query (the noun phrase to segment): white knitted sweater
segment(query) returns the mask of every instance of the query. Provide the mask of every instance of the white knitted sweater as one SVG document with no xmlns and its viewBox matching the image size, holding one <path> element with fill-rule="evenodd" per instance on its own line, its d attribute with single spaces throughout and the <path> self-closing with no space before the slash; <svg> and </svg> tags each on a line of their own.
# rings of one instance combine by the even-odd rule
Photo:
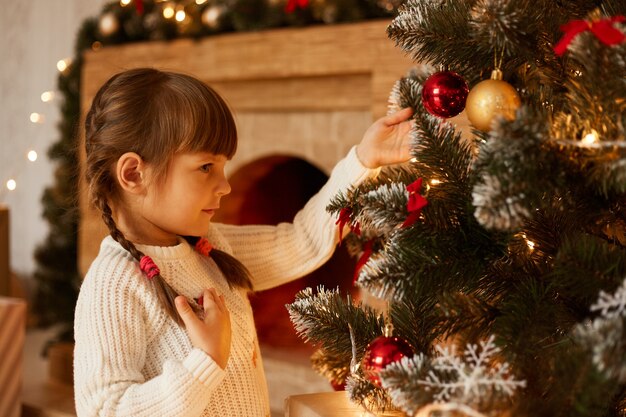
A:
<svg viewBox="0 0 626 417">
<path fill-rule="evenodd" d="M 224 278 L 212 260 L 199 254 L 182 238 L 177 246 L 161 247 L 137 245 L 140 250 L 154 259 L 166 281 L 176 290 L 190 299 L 198 297 L 204 288 L 215 287 L 224 297 L 231 316 L 232 330 L 231 354 L 226 369 L 222 369 L 204 352 L 193 347 L 186 333 L 162 309 L 151 284 L 140 271 L 138 264 L 110 235 L 103 240 L 99 254 L 92 264 L 82 284 L 76 308 L 75 325 L 74 380 L 76 409 L 78 417 L 95 416 L 169 416 L 264 417 L 270 414 L 267 388 L 251 308 L 246 295 L 240 291 L 230 290 Z M 295 217 L 293 224 L 284 223 L 277 226 L 233 226 L 212 223 L 207 237 L 214 247 L 232 254 L 251 271 L 255 291 L 271 288 L 307 274 L 324 263 L 332 254 L 338 241 L 335 219 L 326 212 L 325 206 L 338 191 L 358 183 L 373 173 L 358 161 L 354 147 L 345 158 L 335 167 L 328 182 Z"/>
</svg>

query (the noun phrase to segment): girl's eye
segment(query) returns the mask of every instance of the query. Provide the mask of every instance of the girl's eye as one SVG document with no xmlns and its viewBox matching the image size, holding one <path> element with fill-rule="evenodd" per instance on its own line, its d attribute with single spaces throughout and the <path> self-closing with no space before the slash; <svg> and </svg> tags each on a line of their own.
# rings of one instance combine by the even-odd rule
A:
<svg viewBox="0 0 626 417">
<path fill-rule="evenodd" d="M 210 171 L 213 165 L 212 163 L 209 163 L 202 165 L 200 168 L 201 171 L 207 173 Z"/>
</svg>

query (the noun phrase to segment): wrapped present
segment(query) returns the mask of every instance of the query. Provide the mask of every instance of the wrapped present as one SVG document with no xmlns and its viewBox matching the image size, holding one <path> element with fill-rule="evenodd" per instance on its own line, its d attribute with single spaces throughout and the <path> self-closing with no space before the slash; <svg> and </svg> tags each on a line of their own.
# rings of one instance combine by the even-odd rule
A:
<svg viewBox="0 0 626 417">
<path fill-rule="evenodd" d="M 26 302 L 20 299 L 0 297 L 0 412 L 0 416 L 7 417 L 19 417 L 21 413 L 21 400 L 23 349 L 24 344 L 26 312 Z"/>
<path fill-rule="evenodd" d="M 338 391 L 334 392 L 329 392 L 289 396 L 285 401 L 285 417 L 405 417 L 404 413 L 396 411 L 392 411 L 377 413 L 372 413 L 365 410 L 357 405 L 350 402 L 345 391 Z"/>
</svg>

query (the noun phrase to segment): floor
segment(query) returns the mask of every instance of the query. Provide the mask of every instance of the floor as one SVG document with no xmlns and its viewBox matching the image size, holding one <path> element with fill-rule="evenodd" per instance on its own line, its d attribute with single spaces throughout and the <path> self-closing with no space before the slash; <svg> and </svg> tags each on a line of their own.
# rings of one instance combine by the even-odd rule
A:
<svg viewBox="0 0 626 417">
<path fill-rule="evenodd" d="M 27 331 L 24 351 L 22 403 L 23 401 L 22 417 L 75 417 L 73 398 L 72 386 L 52 381 L 48 376 L 48 362 L 40 353 L 45 343 L 55 332 L 49 331 L 32 329 Z M 272 417 L 284 417 L 284 402 L 287 397 L 298 394 L 333 391 L 327 381 L 312 370 L 307 357 L 298 352 L 262 347 L 262 352 L 270 394 L 270 403 L 272 410 Z"/>
</svg>

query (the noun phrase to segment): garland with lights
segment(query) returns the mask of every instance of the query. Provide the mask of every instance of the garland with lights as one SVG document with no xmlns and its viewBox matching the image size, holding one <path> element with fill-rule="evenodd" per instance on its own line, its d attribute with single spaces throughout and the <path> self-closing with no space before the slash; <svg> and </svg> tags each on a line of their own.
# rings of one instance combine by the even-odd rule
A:
<svg viewBox="0 0 626 417">
<path fill-rule="evenodd" d="M 60 95 L 62 118 L 59 125 L 60 139 L 48 150 L 48 156 L 56 165 L 53 185 L 45 190 L 42 197 L 43 215 L 51 228 L 45 242 L 34 251 L 37 267 L 34 275 L 37 285 L 34 301 L 34 310 L 40 327 L 59 326 L 58 336 L 50 342 L 73 340 L 73 315 L 81 279 L 77 266 L 77 236 L 79 217 L 77 205 L 79 165 L 76 153 L 80 110 L 80 81 L 83 50 L 95 50 L 109 45 L 181 38 L 200 38 L 221 33 L 256 30 L 281 27 L 352 22 L 393 16 L 401 0 L 175 0 L 162 1 L 148 0 L 123 0 L 106 4 L 99 15 L 84 21 L 77 35 L 74 58 L 60 61 L 58 84 Z"/>
</svg>

